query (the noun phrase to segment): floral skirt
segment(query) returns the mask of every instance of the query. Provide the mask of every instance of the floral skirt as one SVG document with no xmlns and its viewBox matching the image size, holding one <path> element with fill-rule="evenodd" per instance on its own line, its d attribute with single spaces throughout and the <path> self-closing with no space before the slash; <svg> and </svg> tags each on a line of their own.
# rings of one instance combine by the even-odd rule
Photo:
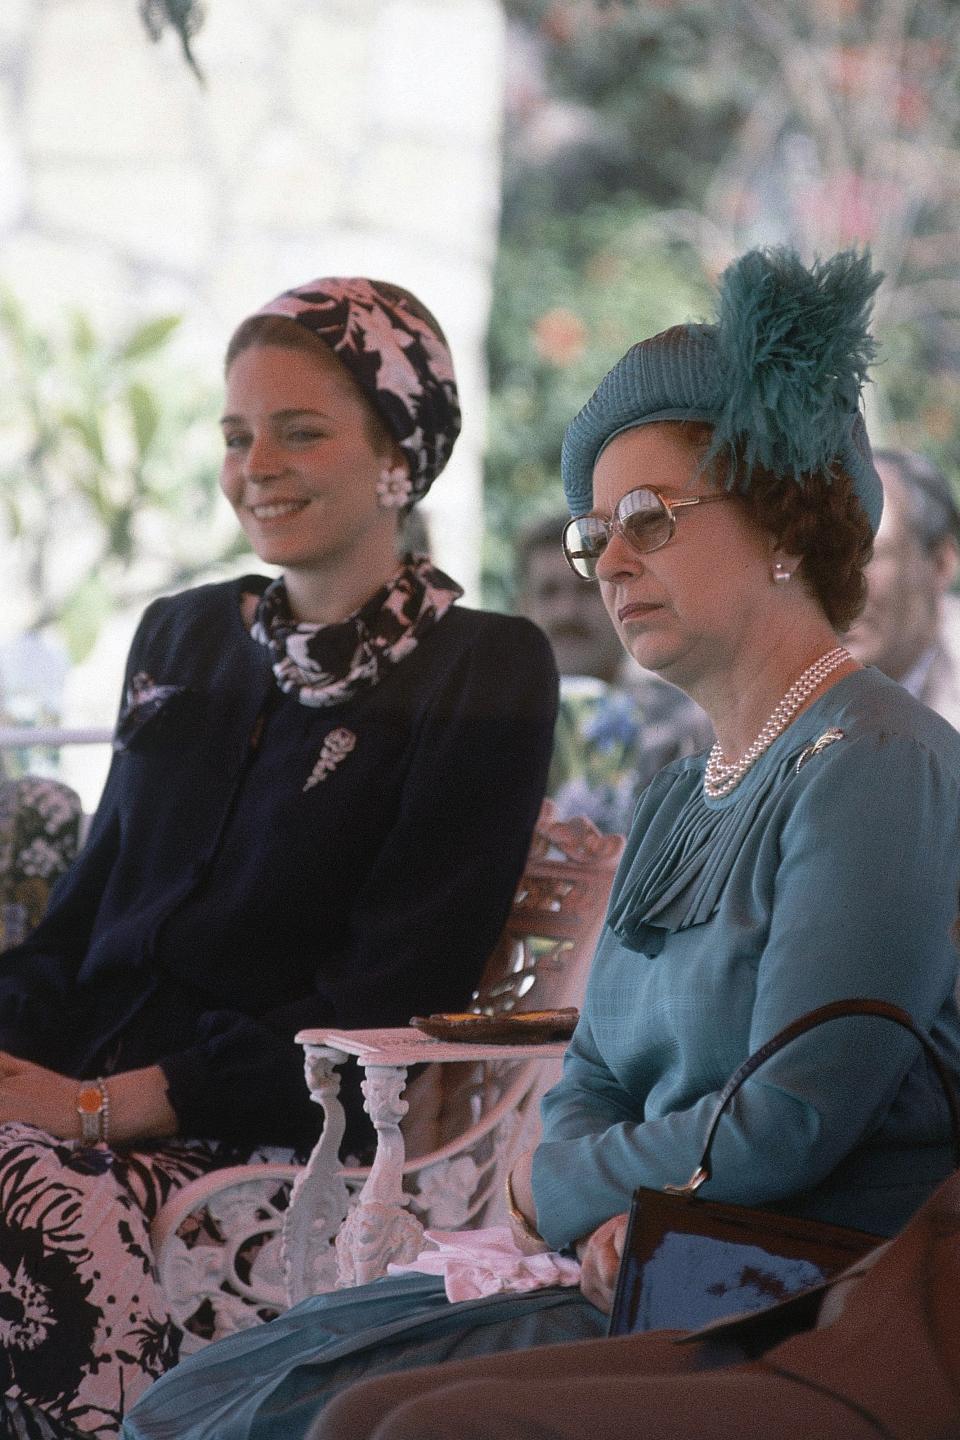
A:
<svg viewBox="0 0 960 1440">
<path fill-rule="evenodd" d="M 177 1140 L 134 1151 L 80 1148 L 24 1123 L 0 1126 L 0 1391 L 0 1438 L 10 1440 L 51 1440 L 78 1435 L 95 1440 L 113 1440 L 124 1414 L 149 1384 L 178 1360 L 180 1333 L 170 1316 L 158 1284 L 150 1246 L 149 1225 L 169 1196 L 198 1176 L 220 1167 L 268 1157 L 215 1142 Z"/>
</svg>

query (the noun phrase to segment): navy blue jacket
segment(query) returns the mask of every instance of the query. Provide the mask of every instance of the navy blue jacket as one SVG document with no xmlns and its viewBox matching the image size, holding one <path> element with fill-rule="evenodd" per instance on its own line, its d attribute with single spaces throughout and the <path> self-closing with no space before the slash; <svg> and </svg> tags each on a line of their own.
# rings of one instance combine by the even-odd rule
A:
<svg viewBox="0 0 960 1440">
<path fill-rule="evenodd" d="M 308 1099 L 294 1034 L 300 1027 L 404 1025 L 412 1014 L 465 1006 L 505 918 L 544 791 L 556 708 L 556 673 L 548 643 L 529 621 L 454 606 L 378 686 L 336 708 L 309 709 L 276 688 L 266 649 L 250 637 L 240 617 L 240 593 L 265 588 L 264 577 L 248 577 L 159 600 L 147 609 L 131 649 L 126 680 L 139 672 L 176 691 L 115 755 L 86 846 L 54 893 L 47 916 L 25 944 L 0 957 L 0 1047 L 72 1075 L 86 1076 L 161 1063 L 182 1134 L 254 1143 L 309 1145 L 319 1132 L 319 1111 Z M 327 736 L 346 730 L 354 743 L 325 748 L 336 761 L 316 769 Z"/>
</svg>

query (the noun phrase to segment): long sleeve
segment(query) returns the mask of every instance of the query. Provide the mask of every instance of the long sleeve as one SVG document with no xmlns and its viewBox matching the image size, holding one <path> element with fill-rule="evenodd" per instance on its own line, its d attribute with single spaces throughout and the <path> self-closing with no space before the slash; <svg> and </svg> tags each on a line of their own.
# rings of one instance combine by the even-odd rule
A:
<svg viewBox="0 0 960 1440">
<path fill-rule="evenodd" d="M 80 853 L 54 886 L 45 916 L 21 944 L 0 956 L 0 1046 L 42 1064 L 58 1067 L 77 1004 L 76 984 L 97 922 L 101 901 L 117 859 L 120 842 L 120 790 L 122 783 L 115 760 L 110 768 L 102 794 Z M 138 667 L 141 636 L 145 627 L 141 624 L 126 661 L 126 683 Z"/>
<path fill-rule="evenodd" d="M 799 783 L 772 807 L 764 835 L 745 849 L 709 922 L 672 934 L 655 958 L 628 951 L 608 929 L 598 955 L 582 1022 L 569 1051 L 562 1081 L 544 1102 L 544 1138 L 533 1167 L 539 1229 L 553 1244 L 567 1244 L 628 1207 L 633 1188 L 683 1182 L 695 1171 L 719 1088 L 738 1062 L 792 1019 L 828 1001 L 859 995 L 884 999 L 906 1008 L 936 1038 L 953 1066 L 960 1062 L 960 1031 L 952 996 L 958 960 L 951 938 L 960 890 L 960 772 L 954 752 L 883 732 L 844 740 L 814 758 Z M 713 1177 L 704 1196 L 760 1205 L 808 1197 L 811 1214 L 877 1229 L 908 1183 L 945 1170 L 945 1108 L 915 1040 L 886 1021 L 859 1018 L 837 1021 L 792 1043 L 744 1087 L 721 1123 L 713 1150 Z"/>
</svg>

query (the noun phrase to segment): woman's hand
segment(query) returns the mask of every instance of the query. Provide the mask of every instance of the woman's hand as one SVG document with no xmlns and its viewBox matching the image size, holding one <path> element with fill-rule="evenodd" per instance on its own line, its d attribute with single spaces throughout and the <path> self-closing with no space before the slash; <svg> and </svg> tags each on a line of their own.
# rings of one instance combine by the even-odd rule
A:
<svg viewBox="0 0 960 1440">
<path fill-rule="evenodd" d="M 77 1081 L 53 1071 L 0 1051 L 0 1124 L 18 1121 L 32 1124 L 59 1138 L 77 1138 L 80 1128 L 76 1105 Z"/>
<path fill-rule="evenodd" d="M 580 1288 L 587 1299 L 604 1313 L 609 1314 L 612 1309 L 615 1286 L 627 1230 L 628 1214 L 624 1213 L 610 1218 L 602 1224 L 588 1237 L 577 1244 L 576 1249 L 581 1262 Z"/>
<path fill-rule="evenodd" d="M 80 1081 L 0 1051 L 0 1124 L 18 1121 L 32 1124 L 58 1138 L 79 1139 L 81 1130 L 76 1101 Z M 167 1096 L 165 1076 L 158 1065 L 106 1077 L 110 1104 L 108 1141 L 126 1143 L 138 1139 L 169 1138 L 177 1133 L 177 1118 Z"/>
</svg>

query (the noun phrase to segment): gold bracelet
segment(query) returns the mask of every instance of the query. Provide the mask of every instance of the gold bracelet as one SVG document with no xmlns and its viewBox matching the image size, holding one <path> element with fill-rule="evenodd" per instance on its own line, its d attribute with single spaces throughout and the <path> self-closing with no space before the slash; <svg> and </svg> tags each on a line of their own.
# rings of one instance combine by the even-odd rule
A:
<svg viewBox="0 0 960 1440">
<path fill-rule="evenodd" d="M 80 1123 L 80 1143 L 84 1146 L 95 1146 L 109 1143 L 110 1099 L 105 1080 L 101 1077 L 95 1080 L 81 1083 L 78 1089 L 76 1099 L 76 1108 Z"/>
<path fill-rule="evenodd" d="M 531 1241 L 546 1246 L 545 1240 L 516 1204 L 511 1181 L 511 1174 L 508 1170 L 505 1181 L 505 1195 L 508 1212 L 512 1220 L 526 1238 Z"/>
</svg>

